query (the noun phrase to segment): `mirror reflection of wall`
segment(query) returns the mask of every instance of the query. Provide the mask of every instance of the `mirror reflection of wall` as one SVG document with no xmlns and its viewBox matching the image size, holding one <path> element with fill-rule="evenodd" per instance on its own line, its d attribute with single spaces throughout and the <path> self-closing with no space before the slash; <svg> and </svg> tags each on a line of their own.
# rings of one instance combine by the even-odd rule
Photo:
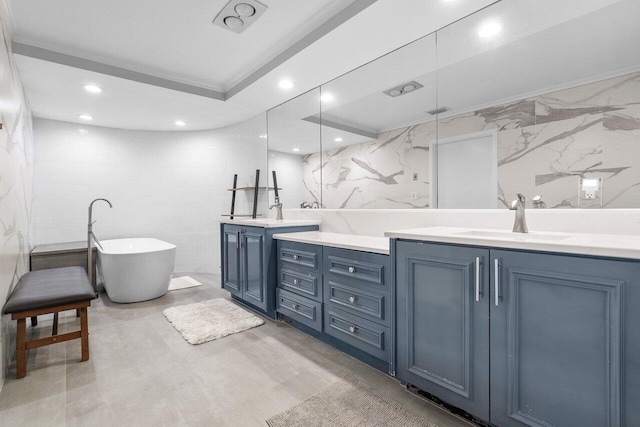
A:
<svg viewBox="0 0 640 427">
<path fill-rule="evenodd" d="M 268 132 L 268 153 L 269 185 L 272 186 L 272 171 L 276 170 L 278 185 L 282 190 L 279 194 L 283 208 L 320 207 L 321 201 L 321 190 L 320 186 L 321 174 L 319 165 L 314 168 L 308 167 L 310 157 L 318 157 L 321 151 L 320 140 L 320 125 L 311 120 L 304 120 L 309 117 L 318 116 L 320 109 L 320 89 L 316 88 L 272 109 L 267 112 Z"/>
<path fill-rule="evenodd" d="M 514 0 L 499 3 L 438 31 L 438 107 L 449 110 L 439 116 L 438 139 L 444 139 L 490 129 L 498 133 L 498 207 L 506 207 L 517 192 L 525 194 L 529 200 L 540 193 L 549 208 L 622 207 L 640 207 L 640 51 L 638 43 L 640 31 L 635 18 L 640 12 L 640 2 L 632 0 L 618 1 L 549 1 Z M 595 199 L 579 200 L 579 181 L 584 178 L 602 179 L 604 190 Z"/>
<path fill-rule="evenodd" d="M 322 145 L 323 149 L 322 188 L 323 206 L 327 208 L 425 208 L 430 206 L 429 187 L 429 140 L 435 137 L 416 125 L 426 120 L 434 120 L 435 98 L 435 35 L 431 34 L 322 86 Z"/>
<path fill-rule="evenodd" d="M 431 207 L 506 208 L 518 191 L 530 199 L 539 194 L 549 208 L 640 208 L 640 27 L 635 22 L 640 13 L 640 0 L 512 0 L 500 2 L 339 77 L 306 95 L 308 103 L 298 97 L 269 112 L 269 150 L 291 152 L 281 144 L 308 144 L 302 162 L 302 201 L 314 201 L 326 208 L 427 208 Z M 487 150 L 478 153 L 442 151 L 446 158 L 436 156 L 429 144 L 468 138 L 481 132 L 493 132 L 497 141 L 496 154 L 486 159 Z M 498 169 L 488 174 L 497 184 L 478 199 L 480 190 L 464 187 L 460 174 L 479 176 L 472 166 Z M 599 187 L 593 194 L 580 188 L 584 181 L 597 180 Z M 484 163 L 463 165 L 462 158 Z"/>
</svg>

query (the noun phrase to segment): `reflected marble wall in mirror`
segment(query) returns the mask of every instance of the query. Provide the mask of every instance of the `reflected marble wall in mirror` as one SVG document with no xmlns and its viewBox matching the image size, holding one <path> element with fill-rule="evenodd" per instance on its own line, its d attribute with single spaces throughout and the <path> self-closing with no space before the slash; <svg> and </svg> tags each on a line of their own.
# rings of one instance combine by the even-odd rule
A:
<svg viewBox="0 0 640 427">
<path fill-rule="evenodd" d="M 435 134 L 426 134 L 416 125 L 434 117 L 436 102 L 436 50 L 435 35 L 432 34 L 365 65 L 327 84 L 322 86 L 322 145 L 324 150 L 320 155 L 310 156 L 308 166 L 314 167 L 322 161 L 322 205 L 327 208 L 425 208 L 430 206 L 429 139 L 435 139 Z"/>
<path fill-rule="evenodd" d="M 505 208 L 518 191 L 525 194 L 529 200 L 540 193 L 549 208 L 640 208 L 640 48 L 640 29 L 634 18 L 640 15 L 640 2 L 631 0 L 512 0 L 498 3 L 378 59 L 328 83 L 304 99 L 295 99 L 269 112 L 270 154 L 290 153 L 291 147 L 280 148 L 281 139 L 290 145 L 308 141 L 309 147 L 305 148 L 298 194 L 303 202 L 315 201 L 324 208 Z M 596 191 L 587 191 L 585 183 L 597 185 Z"/>
<path fill-rule="evenodd" d="M 525 194 L 529 200 L 540 193 L 549 208 L 640 208 L 640 63 L 640 29 L 635 18 L 640 12 L 640 2 L 632 0 L 616 1 L 548 1 L 513 0 L 496 4 L 438 32 L 438 108 L 449 110 L 439 116 L 437 127 L 439 142 L 481 131 L 494 130 L 497 141 L 497 207 L 506 207 L 517 192 Z M 447 163 L 447 170 L 438 159 L 438 200 L 447 200 L 440 178 L 446 175 L 461 176 L 470 170 Z M 587 194 L 580 186 L 581 180 L 597 180 L 601 184 L 595 194 Z M 500 30 L 494 34 L 481 37 L 481 33 L 489 24 Z M 464 189 L 455 196 L 465 199 Z"/>
</svg>

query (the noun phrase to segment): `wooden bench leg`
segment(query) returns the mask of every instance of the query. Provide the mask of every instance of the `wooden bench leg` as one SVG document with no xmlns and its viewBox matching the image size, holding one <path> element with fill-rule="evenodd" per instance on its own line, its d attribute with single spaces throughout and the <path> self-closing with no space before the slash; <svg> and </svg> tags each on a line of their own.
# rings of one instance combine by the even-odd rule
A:
<svg viewBox="0 0 640 427">
<path fill-rule="evenodd" d="M 54 314 L 52 331 L 52 335 L 54 336 L 58 334 L 58 320 L 59 314 L 60 313 L 56 312 Z"/>
<path fill-rule="evenodd" d="M 33 327 L 37 326 L 37 316 L 33 316 L 32 318 L 31 316 L 31 326 Z"/>
<path fill-rule="evenodd" d="M 16 378 L 22 378 L 26 376 L 26 318 L 22 318 L 17 320 L 17 340 L 16 363 L 16 372 L 17 370 Z"/>
<path fill-rule="evenodd" d="M 81 341 L 82 361 L 86 361 L 89 360 L 89 341 L 88 320 L 88 316 L 87 307 L 85 307 L 80 309 L 81 331 Z"/>
</svg>

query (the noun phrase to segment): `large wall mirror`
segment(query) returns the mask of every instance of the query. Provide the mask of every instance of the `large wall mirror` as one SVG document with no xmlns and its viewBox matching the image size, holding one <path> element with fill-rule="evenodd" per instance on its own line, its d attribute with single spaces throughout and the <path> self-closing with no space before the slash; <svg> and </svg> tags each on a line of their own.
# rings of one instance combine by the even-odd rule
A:
<svg viewBox="0 0 640 427">
<path fill-rule="evenodd" d="M 308 98 L 308 108 L 303 108 L 304 99 L 296 98 L 269 112 L 270 169 L 279 152 L 288 155 L 294 147 L 281 148 L 282 140 L 301 147 L 295 203 L 287 207 L 364 208 L 505 208 L 518 192 L 530 199 L 540 194 L 547 208 L 640 208 L 640 28 L 635 21 L 640 14 L 639 0 L 511 0 L 500 2 L 365 65 L 303 96 Z M 279 130 L 280 112 L 292 111 L 284 131 Z"/>
<path fill-rule="evenodd" d="M 320 88 L 317 88 L 275 107 L 267 112 L 268 145 L 267 158 L 269 173 L 269 185 L 273 186 L 273 170 L 276 174 L 278 187 L 282 188 L 279 195 L 284 208 L 318 208 L 322 206 L 320 155 L 322 151 L 321 144 L 321 132 L 320 125 L 314 118 L 320 113 Z M 319 162 L 311 168 L 310 163 L 312 158 Z"/>
</svg>

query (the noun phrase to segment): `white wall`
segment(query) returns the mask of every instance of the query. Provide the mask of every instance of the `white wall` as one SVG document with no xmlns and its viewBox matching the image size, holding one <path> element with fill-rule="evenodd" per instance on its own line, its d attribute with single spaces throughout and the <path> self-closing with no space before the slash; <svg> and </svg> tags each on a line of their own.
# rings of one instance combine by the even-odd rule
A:
<svg viewBox="0 0 640 427">
<path fill-rule="evenodd" d="M 245 122 L 217 130 L 190 132 L 168 132 L 134 131 L 80 125 L 41 119 L 34 119 L 34 148 L 35 164 L 32 232 L 34 244 L 86 240 L 88 204 L 95 198 L 106 198 L 112 202 L 113 210 L 102 202 L 94 204 L 93 217 L 97 221 L 93 229 L 98 239 L 129 237 L 153 237 L 177 244 L 176 271 L 189 272 L 219 272 L 219 217 L 229 212 L 233 174 L 238 172 L 238 186 L 252 185 L 256 169 L 261 169 L 265 180 L 266 162 L 266 142 L 258 136 L 267 132 L 265 114 Z M 248 212 L 252 193 L 238 193 L 236 212 Z M 260 209 L 264 214 L 266 199 L 262 196 Z"/>
<path fill-rule="evenodd" d="M 279 192 L 280 200 L 284 208 L 299 208 L 304 198 L 303 175 L 303 157 L 299 155 L 274 151 L 268 151 L 269 182 L 272 187 L 272 175 L 271 171 L 275 170 L 277 175 L 278 187 L 283 189 Z M 270 194 L 269 205 L 273 204 L 274 200 L 274 195 L 272 191 Z"/>
<path fill-rule="evenodd" d="M 0 245 L 0 307 L 4 306 L 6 299 L 21 276 L 28 270 L 29 234 L 29 224 L 31 213 L 32 171 L 32 135 L 31 114 L 25 99 L 22 84 L 13 60 L 10 37 L 4 17 L 0 6 L 0 122 L 2 126 L 0 133 L 0 232 L 2 238 Z M 15 348 L 15 322 L 10 321 L 10 316 L 6 315 L 1 317 L 0 328 L 0 390 L 3 385 L 7 367 Z"/>
</svg>

